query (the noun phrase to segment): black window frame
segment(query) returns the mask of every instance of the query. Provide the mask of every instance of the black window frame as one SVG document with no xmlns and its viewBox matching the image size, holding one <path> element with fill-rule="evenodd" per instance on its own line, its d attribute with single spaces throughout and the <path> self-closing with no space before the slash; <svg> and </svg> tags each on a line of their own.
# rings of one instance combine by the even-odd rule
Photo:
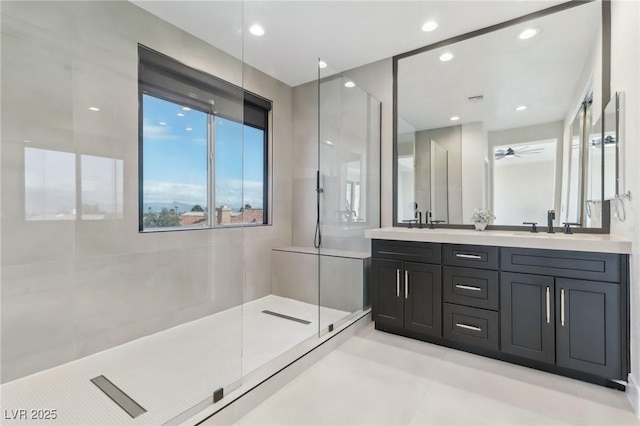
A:
<svg viewBox="0 0 640 426">
<path fill-rule="evenodd" d="M 139 232 L 162 232 L 204 229 L 223 229 L 232 227 L 269 225 L 269 116 L 272 109 L 272 101 L 212 75 L 184 64 L 168 56 L 138 43 L 138 181 L 139 185 L 138 192 L 139 197 L 138 210 Z M 144 194 L 143 169 L 144 165 L 143 150 L 144 141 L 143 122 L 144 113 L 143 106 L 143 95 L 147 95 L 170 102 L 176 103 L 207 114 L 214 118 L 219 117 L 249 126 L 263 131 L 263 162 L 264 166 L 263 187 L 263 223 L 244 223 L 216 225 L 214 219 L 216 209 L 214 205 L 208 205 L 209 218 L 207 226 L 155 228 L 144 228 Z M 211 194 L 215 195 L 215 188 L 210 188 L 211 181 L 208 181 L 208 204 L 214 204 Z M 215 173 L 215 161 L 208 162 L 208 173 Z M 215 148 L 215 142 L 209 149 Z M 215 104 L 208 100 L 215 99 Z"/>
</svg>

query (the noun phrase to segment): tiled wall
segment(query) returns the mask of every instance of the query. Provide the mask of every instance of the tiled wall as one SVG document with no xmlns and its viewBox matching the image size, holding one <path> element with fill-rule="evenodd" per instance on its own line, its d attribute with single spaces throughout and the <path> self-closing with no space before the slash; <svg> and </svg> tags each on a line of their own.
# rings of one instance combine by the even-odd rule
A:
<svg viewBox="0 0 640 426">
<path fill-rule="evenodd" d="M 1 70 L 2 81 L 1 186 L 1 244 L 0 267 L 2 306 L 2 383 L 231 307 L 271 293 L 271 248 L 291 245 L 292 199 L 292 89 L 215 48 L 127 2 L 1 2 L 2 45 Z M 271 145 L 272 195 L 272 226 L 144 234 L 138 233 L 138 120 L 137 43 L 142 44 L 274 101 Z M 26 186 L 36 186 L 37 201 L 51 205 L 80 202 L 93 189 L 80 170 L 84 155 L 97 156 L 123 165 L 123 184 L 114 188 L 114 196 L 123 201 L 109 220 L 91 220 L 67 216 L 25 219 Z M 68 160 L 61 172 L 48 156 L 62 156 Z M 25 168 L 25 152 L 40 154 L 38 163 L 28 162 Z M 91 105 L 99 105 L 100 113 L 87 110 Z M 56 182 L 56 176 L 67 176 L 66 182 Z M 243 40 L 237 35 L 239 53 Z"/>
<path fill-rule="evenodd" d="M 612 234 L 632 239 L 631 270 L 631 370 L 636 388 L 628 392 L 637 414 L 640 418 L 640 317 L 638 313 L 640 309 L 640 286 L 638 282 L 640 275 L 640 233 L 637 229 L 640 225 L 640 210 L 636 204 L 640 193 L 640 175 L 637 165 L 640 158 L 640 92 L 640 20 L 640 2 L 613 1 L 611 7 L 611 46 L 611 88 L 612 94 L 617 91 L 624 91 L 624 100 L 622 109 L 623 121 L 621 139 L 623 146 L 623 154 L 622 191 L 630 190 L 634 199 L 625 201 L 627 220 L 622 223 L 615 220 L 615 211 L 613 205 L 611 215 L 612 219 L 611 228 Z"/>
<path fill-rule="evenodd" d="M 366 252 L 370 250 L 370 242 L 363 237 L 365 229 L 380 227 L 380 102 L 360 87 L 344 88 L 347 78 L 330 74 L 321 80 L 320 89 L 315 81 L 293 88 L 294 113 L 293 118 L 294 149 L 293 190 L 294 197 L 293 244 L 302 247 L 313 247 L 315 241 L 316 217 L 316 173 L 319 167 L 321 178 L 321 208 L 322 248 Z M 347 208 L 345 185 L 354 175 L 359 178 L 361 195 L 360 217 L 357 222 L 340 218 Z M 358 164 L 356 173 L 350 175 L 347 168 L 354 164 Z"/>
</svg>

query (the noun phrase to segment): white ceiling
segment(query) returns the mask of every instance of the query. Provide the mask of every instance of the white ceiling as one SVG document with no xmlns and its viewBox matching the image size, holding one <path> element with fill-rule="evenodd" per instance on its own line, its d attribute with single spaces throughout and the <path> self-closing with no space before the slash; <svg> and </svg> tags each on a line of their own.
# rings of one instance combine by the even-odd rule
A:
<svg viewBox="0 0 640 426">
<path fill-rule="evenodd" d="M 482 121 L 487 131 L 522 127 L 563 120 L 578 104 L 577 93 L 585 88 L 580 87 L 585 70 L 591 69 L 592 56 L 599 48 L 597 42 L 601 24 L 600 3 L 593 2 L 438 49 L 401 59 L 398 68 L 398 114 L 411 129 L 422 130 Z M 532 39 L 521 40 L 517 37 L 523 29 L 537 27 L 542 31 Z M 454 53 L 454 60 L 441 62 L 438 58 L 444 51 Z M 469 102 L 468 97 L 483 95 L 483 101 Z M 527 109 L 523 111 L 514 110 L 518 105 L 526 105 Z M 452 116 L 461 117 L 458 122 L 449 121 Z"/>
<path fill-rule="evenodd" d="M 295 86 L 317 78 L 317 59 L 321 58 L 337 71 L 344 71 L 458 35 L 552 6 L 564 2 L 555 0 L 450 1 L 308 1 L 304 0 L 292 1 L 194 1 L 130 0 L 135 4 L 291 86 Z M 248 28 L 255 23 L 262 24 L 266 33 L 261 38 L 248 34 Z M 440 26 L 433 32 L 423 32 L 420 27 L 428 20 L 436 20 Z"/>
</svg>

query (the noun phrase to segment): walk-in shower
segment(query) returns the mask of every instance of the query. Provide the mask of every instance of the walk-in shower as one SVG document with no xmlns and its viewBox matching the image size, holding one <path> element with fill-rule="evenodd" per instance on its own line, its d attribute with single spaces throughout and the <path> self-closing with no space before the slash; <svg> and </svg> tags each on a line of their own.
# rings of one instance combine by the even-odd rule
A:
<svg viewBox="0 0 640 426">
<path fill-rule="evenodd" d="M 230 32 L 224 46 L 214 47 L 129 2 L 1 2 L 2 121 L 0 155 L 1 198 L 0 257 L 1 296 L 0 401 L 4 421 L 17 425 L 45 421 L 54 424 L 174 424 L 242 386 L 252 374 L 274 372 L 291 362 L 291 354 L 368 310 L 366 281 L 369 252 L 363 230 L 379 226 L 380 103 L 342 75 L 319 67 L 320 77 L 293 88 L 247 65 L 255 47 L 238 32 Z M 168 96 L 140 85 L 139 47 L 144 46 L 196 71 L 213 76 L 238 89 L 235 95 L 202 106 L 195 91 L 186 91 L 186 97 Z M 223 126 L 254 127 L 246 112 L 245 91 L 273 103 L 265 126 L 264 179 L 257 179 L 246 132 L 225 132 Z M 216 2 L 218 18 L 235 28 L 243 28 L 250 4 L 241 2 Z M 318 212 L 316 180 L 319 171 L 321 187 L 318 228 L 323 240 L 315 249 L 313 237 Z M 152 102 L 162 104 L 163 117 L 146 114 Z M 188 163 L 187 151 L 203 156 L 201 162 Z M 145 8 L 161 7 L 165 2 L 142 2 Z M 171 162 L 153 162 L 159 151 Z M 233 148 L 225 152 L 221 142 L 230 142 Z M 226 166 L 237 166 L 225 175 Z"/>
</svg>

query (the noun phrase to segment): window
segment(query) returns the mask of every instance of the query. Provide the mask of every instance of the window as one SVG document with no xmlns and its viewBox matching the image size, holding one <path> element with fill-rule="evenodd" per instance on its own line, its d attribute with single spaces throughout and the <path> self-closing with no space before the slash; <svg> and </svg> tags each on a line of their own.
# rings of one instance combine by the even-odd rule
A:
<svg viewBox="0 0 640 426">
<path fill-rule="evenodd" d="M 267 224 L 267 167 L 268 113 L 271 108 L 271 102 L 224 81 L 181 64 L 170 58 L 139 46 L 140 66 L 140 231 L 205 228 L 235 226 L 243 224 Z"/>
</svg>

